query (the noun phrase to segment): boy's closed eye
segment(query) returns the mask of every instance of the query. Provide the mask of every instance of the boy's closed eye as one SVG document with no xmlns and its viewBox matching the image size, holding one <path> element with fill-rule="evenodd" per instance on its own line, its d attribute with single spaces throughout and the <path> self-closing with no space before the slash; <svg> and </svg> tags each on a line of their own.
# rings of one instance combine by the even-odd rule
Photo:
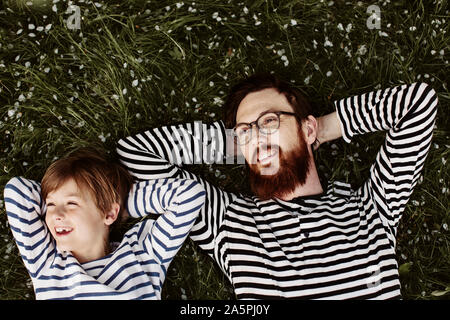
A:
<svg viewBox="0 0 450 320">
<path fill-rule="evenodd" d="M 78 206 L 78 203 L 74 201 L 70 201 L 66 203 L 68 204 L 66 205 L 74 206 Z"/>
</svg>

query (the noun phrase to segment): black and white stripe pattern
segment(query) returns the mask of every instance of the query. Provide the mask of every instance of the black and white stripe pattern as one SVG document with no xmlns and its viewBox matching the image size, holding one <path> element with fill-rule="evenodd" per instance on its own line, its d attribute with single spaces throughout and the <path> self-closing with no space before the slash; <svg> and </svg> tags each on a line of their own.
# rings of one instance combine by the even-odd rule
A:
<svg viewBox="0 0 450 320">
<path fill-rule="evenodd" d="M 175 176 L 197 179 L 206 188 L 206 202 L 191 232 L 191 238 L 215 260 L 233 284 L 238 299 L 287 298 L 326 299 L 384 299 L 401 297 L 397 263 L 395 257 L 395 235 L 401 215 L 417 181 L 430 146 L 437 105 L 437 95 L 428 85 L 416 83 L 368 93 L 334 102 L 345 141 L 349 143 L 354 135 L 382 130 L 387 131 L 385 143 L 381 148 L 370 171 L 370 177 L 358 190 L 352 190 L 350 185 L 336 182 L 328 186 L 327 191 L 318 196 L 298 198 L 291 201 L 276 199 L 262 201 L 258 198 L 234 194 L 218 189 L 203 179 L 194 176 L 180 167 L 183 163 L 174 160 L 167 154 L 186 154 L 192 158 L 203 143 L 196 139 L 191 139 L 191 144 L 176 142 L 173 137 L 191 135 L 197 130 L 205 132 L 215 129 L 224 135 L 219 140 L 217 152 L 225 156 L 225 137 L 223 123 L 203 124 L 198 123 L 179 126 L 170 126 L 154 129 L 119 141 L 117 150 L 122 161 L 137 178 L 144 179 Z"/>
<path fill-rule="evenodd" d="M 160 299 L 162 286 L 170 263 L 186 238 L 199 213 L 200 208 L 204 206 L 205 192 L 198 182 L 191 180 L 171 179 L 144 181 L 134 184 L 128 198 L 127 208 L 131 216 L 138 218 L 143 217 L 151 213 L 163 213 L 156 220 L 146 219 L 134 225 L 124 236 L 122 241 L 114 251 L 106 256 L 96 260 L 80 264 L 70 252 L 60 252 L 44 221 L 45 209 L 44 202 L 41 198 L 39 183 L 22 178 L 12 178 L 4 188 L 5 205 L 11 229 L 26 267 L 31 277 L 37 299 Z"/>
</svg>

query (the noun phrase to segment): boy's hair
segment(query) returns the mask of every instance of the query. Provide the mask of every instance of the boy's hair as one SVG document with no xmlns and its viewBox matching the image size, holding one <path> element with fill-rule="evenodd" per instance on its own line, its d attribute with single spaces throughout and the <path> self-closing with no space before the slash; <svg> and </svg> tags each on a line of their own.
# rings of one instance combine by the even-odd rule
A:
<svg viewBox="0 0 450 320">
<path fill-rule="evenodd" d="M 112 161 L 108 161 L 105 154 L 93 148 L 80 148 L 65 157 L 54 162 L 48 167 L 41 181 L 41 194 L 44 202 L 49 193 L 57 189 L 70 179 L 74 179 L 79 188 L 83 188 L 89 192 L 93 198 L 98 209 L 105 214 L 110 210 L 113 203 L 118 203 L 121 207 L 116 221 L 120 221 L 124 218 L 124 203 L 133 182 L 132 176 L 119 163 Z"/>
<path fill-rule="evenodd" d="M 233 128 L 236 123 L 236 117 L 238 108 L 242 100 L 250 93 L 260 91 L 265 89 L 272 88 L 284 95 L 291 106 L 293 107 L 294 111 L 300 119 L 303 119 L 312 113 L 311 107 L 308 101 L 300 91 L 286 82 L 281 80 L 275 76 L 267 73 L 259 73 L 251 76 L 234 85 L 227 97 L 224 107 L 224 120 L 226 128 Z"/>
</svg>

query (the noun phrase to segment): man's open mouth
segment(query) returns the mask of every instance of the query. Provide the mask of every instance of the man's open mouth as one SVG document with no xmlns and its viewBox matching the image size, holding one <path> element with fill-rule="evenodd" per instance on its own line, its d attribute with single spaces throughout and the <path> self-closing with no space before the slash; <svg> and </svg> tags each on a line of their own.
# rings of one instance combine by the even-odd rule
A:
<svg viewBox="0 0 450 320">
<path fill-rule="evenodd" d="M 260 164 L 263 165 L 270 163 L 278 154 L 278 148 L 274 147 L 270 147 L 270 148 L 260 151 L 259 152 L 258 157 L 257 159 Z"/>
</svg>

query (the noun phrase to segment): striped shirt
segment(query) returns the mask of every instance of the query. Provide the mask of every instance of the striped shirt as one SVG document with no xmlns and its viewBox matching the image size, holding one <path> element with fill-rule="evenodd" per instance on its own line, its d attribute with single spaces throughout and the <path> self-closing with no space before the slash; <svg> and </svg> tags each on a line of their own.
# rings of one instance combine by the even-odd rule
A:
<svg viewBox="0 0 450 320">
<path fill-rule="evenodd" d="M 141 179 L 168 177 L 196 178 L 206 188 L 206 202 L 190 234 L 191 238 L 214 259 L 232 283 L 237 299 L 295 298 L 312 299 L 378 299 L 401 298 L 399 277 L 395 251 L 397 229 L 402 213 L 422 170 L 431 142 L 438 102 L 435 91 L 424 83 L 415 83 L 367 93 L 339 100 L 334 102 L 345 142 L 349 143 L 354 135 L 386 130 L 386 137 L 370 170 L 370 177 L 356 191 L 347 183 L 334 182 L 320 195 L 295 198 L 288 202 L 276 198 L 263 201 L 257 197 L 227 192 L 188 172 L 180 167 L 196 158 L 206 160 L 226 158 L 226 133 L 223 123 L 202 124 L 198 122 L 153 129 L 119 141 L 117 150 L 122 161 L 133 175 Z"/>
<path fill-rule="evenodd" d="M 46 206 L 41 197 L 39 183 L 19 177 L 11 179 L 5 187 L 4 193 L 6 210 L 12 232 L 25 265 L 31 277 L 37 299 L 160 299 L 162 286 L 170 263 L 186 238 L 204 204 L 205 190 L 197 181 L 182 179 L 169 179 L 137 182 L 133 186 L 127 201 L 127 209 L 132 217 L 140 218 L 152 213 L 163 213 L 156 220 L 144 219 L 133 226 L 124 236 L 121 242 L 113 252 L 102 258 L 80 264 L 70 252 L 59 250 L 44 221 Z"/>
</svg>

